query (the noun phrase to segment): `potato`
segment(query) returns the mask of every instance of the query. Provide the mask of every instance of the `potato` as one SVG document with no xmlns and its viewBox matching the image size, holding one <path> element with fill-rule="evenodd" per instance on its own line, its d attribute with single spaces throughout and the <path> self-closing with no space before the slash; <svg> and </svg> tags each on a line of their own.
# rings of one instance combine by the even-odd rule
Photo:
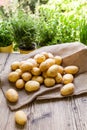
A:
<svg viewBox="0 0 87 130">
<path fill-rule="evenodd" d="M 49 77 L 47 75 L 47 71 L 44 71 L 42 74 L 43 77 L 45 78 Z"/>
<path fill-rule="evenodd" d="M 54 58 L 53 54 L 49 52 L 48 55 L 49 58 Z"/>
<path fill-rule="evenodd" d="M 45 61 L 46 59 L 46 57 L 42 54 L 36 54 L 34 57 L 34 58 L 36 61 L 36 62 L 40 64 L 41 63 Z"/>
<path fill-rule="evenodd" d="M 22 71 L 23 72 L 27 72 L 28 70 L 28 72 L 33 68 L 33 64 L 29 62 L 27 62 L 23 63 L 20 67 L 20 68 Z"/>
<path fill-rule="evenodd" d="M 55 56 L 54 59 L 55 59 L 55 63 L 59 65 L 62 63 L 62 57 L 60 56 Z"/>
<path fill-rule="evenodd" d="M 46 71 L 48 68 L 48 67 L 46 62 L 42 62 L 39 67 L 41 71 L 42 72 Z"/>
<path fill-rule="evenodd" d="M 34 80 L 26 82 L 25 86 L 25 90 L 29 92 L 33 92 L 39 90 L 40 88 L 40 83 L 36 81 L 32 81 Z"/>
<path fill-rule="evenodd" d="M 33 69 L 31 71 L 32 74 L 36 76 L 40 75 L 41 73 L 40 68 L 36 67 L 33 67 Z"/>
<path fill-rule="evenodd" d="M 23 77 L 21 78 L 25 81 L 29 81 L 32 77 L 31 73 L 27 72 L 24 72 L 21 77 Z"/>
<path fill-rule="evenodd" d="M 24 112 L 20 110 L 21 111 L 17 111 L 15 114 L 15 122 L 20 125 L 25 125 L 27 121 L 27 116 Z"/>
<path fill-rule="evenodd" d="M 19 78 L 19 74 L 16 72 L 10 72 L 8 76 L 8 80 L 11 82 L 16 82 Z"/>
<path fill-rule="evenodd" d="M 63 83 L 65 84 L 72 83 L 74 78 L 72 74 L 65 74 L 63 77 Z"/>
<path fill-rule="evenodd" d="M 56 78 L 55 76 L 56 83 L 63 83 L 63 79 L 61 74 L 59 73 L 58 72 Z"/>
<path fill-rule="evenodd" d="M 62 66 L 58 65 L 58 73 L 64 74 L 62 73 L 64 73 L 64 70 Z"/>
<path fill-rule="evenodd" d="M 35 59 L 31 58 L 30 57 L 27 61 L 32 63 L 33 65 L 33 67 L 37 67 L 38 65 Z"/>
<path fill-rule="evenodd" d="M 14 70 L 18 69 L 20 64 L 20 62 L 18 61 L 16 61 L 11 64 L 11 69 Z"/>
<path fill-rule="evenodd" d="M 5 94 L 6 98 L 9 102 L 17 102 L 18 100 L 18 94 L 16 90 L 12 89 L 8 89 Z"/>
<path fill-rule="evenodd" d="M 45 61 L 47 65 L 47 69 L 48 68 L 55 64 L 55 60 L 50 58 Z"/>
<path fill-rule="evenodd" d="M 73 83 L 69 83 L 65 85 L 61 88 L 60 93 L 62 94 L 60 95 L 67 96 L 73 93 L 75 88 L 74 84 Z"/>
<path fill-rule="evenodd" d="M 17 72 L 19 75 L 20 77 L 22 74 L 22 70 L 20 69 L 16 69 L 15 72 Z"/>
<path fill-rule="evenodd" d="M 47 76 L 50 77 L 56 77 L 56 76 L 58 72 L 58 65 L 52 65 L 47 71 Z"/>
<path fill-rule="evenodd" d="M 45 78 L 44 83 L 46 87 L 51 87 L 55 85 L 55 79 L 53 78 Z"/>
<path fill-rule="evenodd" d="M 69 66 L 68 66 L 64 68 L 64 72 L 67 73 L 72 74 L 76 74 L 79 70 L 80 69 L 76 66 L 73 65 Z"/>
<path fill-rule="evenodd" d="M 49 58 L 49 54 L 46 52 L 41 52 L 41 54 L 45 56 L 46 60 L 47 59 Z"/>
<path fill-rule="evenodd" d="M 16 82 L 16 87 L 20 89 L 24 87 L 25 83 L 23 79 L 18 79 Z"/>
<path fill-rule="evenodd" d="M 32 80 L 39 82 L 41 85 L 43 82 L 43 77 L 41 76 L 34 76 L 33 75 Z"/>
</svg>

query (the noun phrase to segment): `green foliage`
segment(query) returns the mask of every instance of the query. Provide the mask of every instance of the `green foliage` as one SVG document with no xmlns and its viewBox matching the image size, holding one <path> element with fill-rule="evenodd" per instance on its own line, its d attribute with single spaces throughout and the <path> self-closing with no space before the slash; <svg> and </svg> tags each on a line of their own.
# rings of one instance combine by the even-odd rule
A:
<svg viewBox="0 0 87 130">
<path fill-rule="evenodd" d="M 5 21 L 1 21 L 3 22 L 0 22 L 0 47 L 4 47 L 9 45 L 12 44 L 13 40 L 13 35 L 12 28 L 9 22 Z"/>
<path fill-rule="evenodd" d="M 14 17 L 14 19 L 13 17 L 11 21 L 13 29 L 14 35 L 14 39 L 18 46 L 18 47 L 21 46 L 23 48 L 28 48 L 26 49 L 31 48 L 32 48 L 32 45 L 35 40 L 34 41 L 35 37 L 34 34 L 35 36 L 35 21 L 33 17 L 30 16 L 32 15 L 28 16 L 24 13 L 25 12 L 19 11 L 17 16 Z"/>
</svg>

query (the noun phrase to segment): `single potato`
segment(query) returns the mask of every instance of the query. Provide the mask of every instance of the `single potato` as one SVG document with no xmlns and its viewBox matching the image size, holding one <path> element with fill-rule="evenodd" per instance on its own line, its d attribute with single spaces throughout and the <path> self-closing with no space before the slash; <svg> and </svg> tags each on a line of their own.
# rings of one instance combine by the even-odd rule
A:
<svg viewBox="0 0 87 130">
<path fill-rule="evenodd" d="M 19 68 L 20 62 L 18 61 L 16 61 L 12 63 L 11 66 L 11 70 L 15 70 Z"/>
<path fill-rule="evenodd" d="M 33 67 L 33 69 L 31 71 L 32 74 L 36 76 L 40 75 L 41 73 L 40 68 L 36 67 Z"/>
<path fill-rule="evenodd" d="M 42 76 L 34 76 L 33 75 L 32 80 L 39 82 L 41 84 L 42 84 L 44 80 Z"/>
<path fill-rule="evenodd" d="M 48 55 L 49 58 L 54 58 L 54 55 L 53 54 L 49 52 Z"/>
<path fill-rule="evenodd" d="M 27 62 L 23 63 L 20 67 L 20 68 L 22 71 L 23 72 L 28 72 L 33 68 L 33 64 L 29 62 Z"/>
<path fill-rule="evenodd" d="M 47 78 L 48 76 L 47 75 L 47 71 L 44 71 L 42 74 L 43 78 Z"/>
<path fill-rule="evenodd" d="M 48 68 L 48 67 L 46 62 L 42 62 L 39 67 L 41 71 L 42 72 L 46 71 Z"/>
<path fill-rule="evenodd" d="M 8 89 L 5 94 L 6 98 L 9 102 L 13 102 L 13 103 L 18 101 L 18 94 L 16 90 L 12 89 Z"/>
<path fill-rule="evenodd" d="M 46 57 L 42 54 L 36 54 L 34 57 L 34 58 L 36 61 L 36 62 L 40 64 L 41 63 L 45 61 L 46 59 Z"/>
<path fill-rule="evenodd" d="M 54 59 L 55 59 L 55 63 L 58 65 L 61 65 L 62 61 L 62 57 L 60 56 L 55 56 Z"/>
<path fill-rule="evenodd" d="M 65 85 L 61 88 L 60 93 L 62 94 L 60 95 L 67 96 L 73 93 L 75 88 L 74 84 L 73 83 L 69 83 Z"/>
<path fill-rule="evenodd" d="M 50 58 L 45 61 L 47 66 L 47 68 L 48 68 L 55 64 L 55 60 L 51 58 Z"/>
<path fill-rule="evenodd" d="M 55 79 L 53 78 L 45 78 L 44 83 L 46 87 L 51 87 L 55 85 Z"/>
<path fill-rule="evenodd" d="M 52 65 L 47 71 L 47 76 L 50 77 L 56 77 L 58 72 L 58 65 L 54 64 L 56 65 Z"/>
<path fill-rule="evenodd" d="M 59 73 L 58 72 L 56 78 L 55 76 L 56 83 L 63 83 L 63 78 L 61 74 Z"/>
<path fill-rule="evenodd" d="M 15 72 L 17 72 L 19 75 L 20 77 L 22 74 L 22 70 L 20 69 L 16 69 Z"/>
<path fill-rule="evenodd" d="M 27 61 L 32 63 L 33 65 L 33 67 L 37 67 L 38 65 L 35 59 L 31 58 L 30 57 Z"/>
<path fill-rule="evenodd" d="M 11 82 L 16 82 L 20 77 L 18 73 L 14 71 L 15 72 L 10 72 L 8 76 L 8 80 Z"/>
<path fill-rule="evenodd" d="M 22 89 L 24 87 L 25 83 L 23 79 L 18 79 L 16 82 L 16 86 L 18 89 Z"/>
<path fill-rule="evenodd" d="M 64 68 L 64 72 L 70 74 L 76 74 L 79 70 L 79 68 L 77 66 L 71 65 L 72 66 L 68 66 Z"/>
<path fill-rule="evenodd" d="M 27 116 L 24 112 L 20 110 L 21 111 L 17 111 L 15 114 L 15 122 L 20 125 L 25 125 L 27 121 Z"/>
<path fill-rule="evenodd" d="M 21 75 L 23 76 L 21 76 L 24 81 L 28 81 L 32 78 L 32 74 L 28 72 L 25 72 Z"/>
<path fill-rule="evenodd" d="M 29 92 L 33 92 L 39 90 L 40 88 L 40 83 L 36 81 L 32 81 L 34 80 L 26 82 L 25 86 L 25 90 Z"/>
<path fill-rule="evenodd" d="M 72 83 L 74 79 L 73 75 L 71 74 L 65 74 L 63 77 L 63 84 L 65 84 Z"/>
<path fill-rule="evenodd" d="M 41 52 L 41 54 L 45 56 L 46 60 L 47 59 L 49 58 L 49 54 L 46 52 Z"/>
<path fill-rule="evenodd" d="M 63 74 L 64 72 L 64 68 L 62 66 L 58 65 L 58 73 L 59 73 Z"/>
</svg>

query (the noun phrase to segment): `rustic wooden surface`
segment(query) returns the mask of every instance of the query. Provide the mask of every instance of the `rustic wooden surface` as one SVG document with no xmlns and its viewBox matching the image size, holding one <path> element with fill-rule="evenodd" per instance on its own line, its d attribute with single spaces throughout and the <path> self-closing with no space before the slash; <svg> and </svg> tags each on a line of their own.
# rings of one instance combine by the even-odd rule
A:
<svg viewBox="0 0 87 130">
<path fill-rule="evenodd" d="M 15 110 L 14 112 L 10 111 L 8 107 L 7 106 L 5 98 L 2 92 L 1 87 L 0 89 L 0 130 L 87 130 L 87 94 L 75 97 L 71 97 L 63 99 L 59 100 L 61 99 L 52 100 L 36 101 L 34 102 L 30 105 L 24 106 L 26 107 L 21 108 L 21 110 L 25 111 L 26 114 L 28 114 L 28 119 L 27 124 L 23 127 L 16 124 L 15 125 L 14 116 Z M 20 54 L 5 54 L 0 53 L 0 75 L 4 68 L 10 57 L 20 57 Z"/>
</svg>

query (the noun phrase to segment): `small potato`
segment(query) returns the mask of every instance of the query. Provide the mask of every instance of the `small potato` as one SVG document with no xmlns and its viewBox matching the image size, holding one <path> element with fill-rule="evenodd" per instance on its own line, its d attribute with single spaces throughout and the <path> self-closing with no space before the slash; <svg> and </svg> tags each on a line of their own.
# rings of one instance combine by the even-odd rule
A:
<svg viewBox="0 0 87 130">
<path fill-rule="evenodd" d="M 16 69 L 15 73 L 16 71 L 19 75 L 20 77 L 22 74 L 22 70 L 20 69 Z"/>
<path fill-rule="evenodd" d="M 69 66 L 68 66 L 64 68 L 64 72 L 67 73 L 72 74 L 76 74 L 79 70 L 80 69 L 76 66 L 73 65 Z"/>
<path fill-rule="evenodd" d="M 34 80 L 26 82 L 25 86 L 25 90 L 29 92 L 33 92 L 39 90 L 40 88 L 40 83 L 36 81 L 32 81 Z"/>
<path fill-rule="evenodd" d="M 60 93 L 62 94 L 60 95 L 66 96 L 71 94 L 75 91 L 74 90 L 75 87 L 73 83 L 69 83 L 65 85 L 61 88 Z"/>
<path fill-rule="evenodd" d="M 49 77 L 47 75 L 47 71 L 44 71 L 42 74 L 43 77 L 45 78 Z"/>
<path fill-rule="evenodd" d="M 42 62 L 39 67 L 41 71 L 42 72 L 46 71 L 48 68 L 48 67 L 46 62 Z"/>
<path fill-rule="evenodd" d="M 23 63 L 20 67 L 20 68 L 22 71 L 23 72 L 27 72 L 28 70 L 28 72 L 33 68 L 33 64 L 29 62 L 27 62 Z"/>
<path fill-rule="evenodd" d="M 36 67 L 33 67 L 33 69 L 31 71 L 32 74 L 36 76 L 40 75 L 41 73 L 40 68 Z"/>
<path fill-rule="evenodd" d="M 46 60 L 47 59 L 49 58 L 49 54 L 46 52 L 41 52 L 41 54 L 45 56 Z"/>
<path fill-rule="evenodd" d="M 48 57 L 50 58 L 54 58 L 53 54 L 52 53 L 48 53 Z"/>
<path fill-rule="evenodd" d="M 74 78 L 72 74 L 65 74 L 63 77 L 63 83 L 65 84 L 72 83 Z"/>
<path fill-rule="evenodd" d="M 24 87 L 25 83 L 23 79 L 18 79 L 16 82 L 16 87 L 20 89 L 22 89 Z"/>
<path fill-rule="evenodd" d="M 63 83 L 63 79 L 61 74 L 59 73 L 58 72 L 56 78 L 55 76 L 56 83 Z"/>
<path fill-rule="evenodd" d="M 46 78 L 44 81 L 45 86 L 47 87 L 51 87 L 55 85 L 55 79 L 53 78 Z"/>
<path fill-rule="evenodd" d="M 23 77 L 21 78 L 25 81 L 29 81 L 32 77 L 31 73 L 27 72 L 24 72 L 21 77 Z"/>
<path fill-rule="evenodd" d="M 64 73 L 64 70 L 62 66 L 58 65 L 58 71 L 61 75 L 62 74 Z"/>
<path fill-rule="evenodd" d="M 43 77 L 41 76 L 34 76 L 33 75 L 32 80 L 39 82 L 41 85 L 43 82 Z"/>
<path fill-rule="evenodd" d="M 58 65 L 54 64 L 56 65 L 52 65 L 47 71 L 47 76 L 50 77 L 56 77 L 56 76 L 58 72 Z"/>
<path fill-rule="evenodd" d="M 60 56 L 55 56 L 54 59 L 55 59 L 55 63 L 58 65 L 60 65 L 62 62 L 62 57 Z"/>
<path fill-rule="evenodd" d="M 36 62 L 40 64 L 41 63 L 45 61 L 46 59 L 44 55 L 42 54 L 36 54 L 34 57 L 34 58 L 36 61 Z"/>
<path fill-rule="evenodd" d="M 55 64 L 55 60 L 51 58 L 50 58 L 45 61 L 47 65 L 47 69 L 48 68 Z"/>
<path fill-rule="evenodd" d="M 35 59 L 31 58 L 30 57 L 27 61 L 32 63 L 33 65 L 33 67 L 37 67 L 38 65 Z"/>
<path fill-rule="evenodd" d="M 18 69 L 20 64 L 20 62 L 18 61 L 16 61 L 11 64 L 11 69 L 14 70 Z"/>
<path fill-rule="evenodd" d="M 15 122 L 20 125 L 25 125 L 27 121 L 27 116 L 24 112 L 20 110 L 21 111 L 17 111 L 15 114 Z"/>
<path fill-rule="evenodd" d="M 13 103 L 18 101 L 18 94 L 16 90 L 12 89 L 8 89 L 5 94 L 6 98 L 9 102 L 13 102 Z"/>
<path fill-rule="evenodd" d="M 11 82 L 16 82 L 19 78 L 19 74 L 16 72 L 10 72 L 8 76 L 8 80 Z"/>
</svg>

